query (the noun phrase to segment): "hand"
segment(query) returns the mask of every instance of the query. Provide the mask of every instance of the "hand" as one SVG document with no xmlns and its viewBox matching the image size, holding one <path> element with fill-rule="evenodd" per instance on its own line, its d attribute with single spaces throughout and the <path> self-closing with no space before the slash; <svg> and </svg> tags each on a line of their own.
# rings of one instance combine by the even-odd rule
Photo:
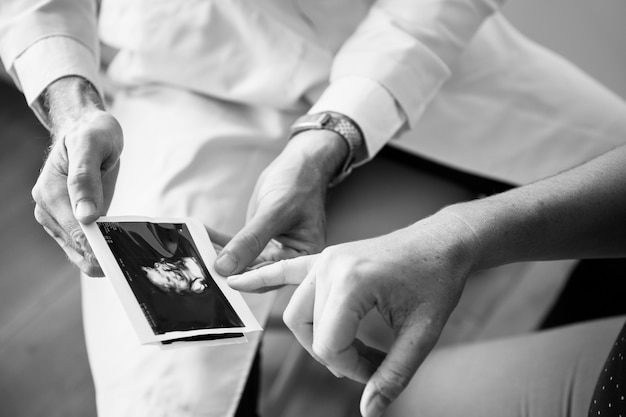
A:
<svg viewBox="0 0 626 417">
<path fill-rule="evenodd" d="M 229 278 L 228 283 L 232 288 L 243 291 L 257 291 L 286 284 L 299 284 L 284 314 L 284 321 L 305 349 L 334 373 L 366 384 L 361 401 L 361 413 L 367 417 L 380 416 L 384 410 L 403 390 L 438 339 L 443 327 L 460 298 L 466 277 L 472 268 L 476 242 L 473 232 L 455 216 L 440 215 L 425 219 L 408 228 L 377 238 L 330 247 L 320 254 L 283 261 Z M 367 346 L 356 337 L 360 321 L 374 307 L 394 332 L 395 340 L 387 355 Z"/>
<path fill-rule="evenodd" d="M 35 218 L 63 249 L 70 260 L 89 276 L 103 276 L 102 272 L 87 242 L 79 223 L 87 224 L 105 214 L 111 202 L 119 167 L 119 160 L 123 145 L 122 129 L 116 119 L 102 109 L 101 105 L 85 103 L 88 97 L 80 97 L 81 105 L 69 109 L 67 102 L 72 90 L 80 80 L 62 79 L 54 84 L 50 93 L 52 97 L 58 92 L 57 97 L 65 99 L 65 104 L 50 102 L 50 108 L 54 141 L 32 192 L 35 203 Z"/>
<path fill-rule="evenodd" d="M 222 232 L 220 232 L 210 227 L 204 226 L 210 238 L 213 247 L 217 255 L 218 255 L 222 252 L 224 247 L 232 240 L 232 236 Z M 252 261 L 248 267 L 243 270 L 248 271 L 269 264 L 274 263 L 274 261 L 268 261 L 272 255 L 270 254 L 275 249 L 270 241 L 270 243 L 258 257 Z"/>
<path fill-rule="evenodd" d="M 328 182 L 332 179 L 347 156 L 348 148 L 344 140 L 336 133 L 324 130 L 312 130 L 299 134 L 290 141 L 283 152 L 266 168 L 259 178 L 249 204 L 247 224 L 225 247 L 215 264 L 216 271 L 225 276 L 240 272 L 260 255 L 264 261 L 269 262 L 305 254 L 316 253 L 325 246 L 326 229 L 325 204 Z"/>
</svg>

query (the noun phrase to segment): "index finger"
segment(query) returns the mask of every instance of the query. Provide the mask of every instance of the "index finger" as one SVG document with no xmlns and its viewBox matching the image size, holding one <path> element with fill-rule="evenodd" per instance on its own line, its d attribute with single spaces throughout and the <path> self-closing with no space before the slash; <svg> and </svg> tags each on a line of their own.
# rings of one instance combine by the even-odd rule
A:
<svg viewBox="0 0 626 417">
<path fill-rule="evenodd" d="M 288 284 L 297 285 L 301 283 L 305 278 L 315 262 L 317 255 L 309 255 L 287 260 L 282 260 L 275 263 L 251 270 L 242 274 L 228 277 L 227 282 L 232 288 L 240 291 L 255 292 L 271 289 Z"/>
</svg>

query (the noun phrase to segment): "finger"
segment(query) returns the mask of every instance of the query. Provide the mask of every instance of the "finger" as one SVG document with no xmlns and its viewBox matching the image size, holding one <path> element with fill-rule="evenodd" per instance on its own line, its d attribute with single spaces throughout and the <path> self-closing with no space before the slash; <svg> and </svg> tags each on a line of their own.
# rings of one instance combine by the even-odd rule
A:
<svg viewBox="0 0 626 417">
<path fill-rule="evenodd" d="M 275 239 L 271 239 L 258 257 L 255 261 L 268 262 L 272 263 L 281 260 L 285 259 L 289 259 L 301 256 L 307 254 L 307 253 L 284 244 Z"/>
<path fill-rule="evenodd" d="M 312 349 L 313 335 L 313 312 L 315 300 L 315 281 L 313 274 L 309 274 L 295 290 L 283 314 L 283 319 L 286 325 L 306 351 L 317 360 L 319 360 Z"/>
<path fill-rule="evenodd" d="M 71 246 L 66 244 L 62 241 L 55 239 L 64 251 L 69 261 L 77 267 L 86 275 L 93 278 L 104 277 L 104 274 L 99 264 L 94 256 L 88 253 L 82 254 L 74 250 Z"/>
<path fill-rule="evenodd" d="M 397 336 L 386 357 L 367 383 L 361 399 L 360 407 L 363 417 L 376 417 L 381 416 L 391 402 L 396 399 L 409 383 L 418 368 L 431 350 L 437 338 L 428 324 L 419 321 L 416 325 L 404 326 Z"/>
<path fill-rule="evenodd" d="M 59 246 L 64 252 L 69 261 L 78 267 L 85 274 L 92 277 L 102 277 L 104 275 L 95 257 L 91 251 L 87 252 L 83 252 L 80 248 L 75 247 L 72 240 L 67 237 L 62 228 L 60 228 L 52 218 L 46 220 L 42 220 L 45 215 L 41 214 L 35 215 L 44 223 L 43 227 L 47 234 L 52 237 Z"/>
<path fill-rule="evenodd" d="M 215 268 L 218 273 L 225 276 L 241 272 L 256 259 L 273 236 L 279 234 L 278 226 L 272 218 L 260 215 L 252 218 L 248 224 L 228 242 L 216 260 L 215 264 Z"/>
<path fill-rule="evenodd" d="M 107 213 L 112 201 L 112 197 L 114 193 L 116 182 L 120 167 L 120 161 L 118 160 L 109 171 L 105 172 L 102 177 L 104 204 L 102 211 L 103 214 Z"/>
<path fill-rule="evenodd" d="M 373 365 L 373 370 L 377 369 L 386 357 L 387 353 L 367 345 L 357 338 L 353 344 L 359 355 L 368 361 Z"/>
<path fill-rule="evenodd" d="M 228 276 L 227 283 L 234 289 L 247 292 L 260 291 L 270 288 L 274 288 L 290 284 L 297 285 L 303 282 L 315 262 L 317 255 L 310 255 L 288 260 L 282 260 L 275 263 L 254 269 L 239 275 Z"/>
<path fill-rule="evenodd" d="M 227 245 L 232 238 L 232 236 L 228 234 L 220 232 L 212 228 L 205 226 L 205 228 L 210 238 L 212 243 L 217 245 L 223 248 Z"/>
<path fill-rule="evenodd" d="M 54 233 L 54 237 L 62 240 L 67 246 L 71 247 L 79 253 L 85 253 L 88 246 L 84 232 L 75 218 L 71 208 L 69 198 L 66 192 L 64 177 L 59 179 L 55 174 L 49 173 L 52 171 L 47 164 L 32 191 L 32 196 L 36 203 L 34 212 L 35 218 L 44 228 L 47 228 Z"/>
<path fill-rule="evenodd" d="M 386 353 L 365 344 L 357 338 L 355 338 L 349 349 L 356 352 L 354 356 L 354 360 L 344 360 L 343 363 L 349 363 L 348 370 L 333 365 L 333 363 L 325 358 L 321 357 L 314 347 L 314 351 L 320 359 L 332 373 L 338 376 L 346 377 L 360 383 L 365 384 L 380 365 L 386 356 Z"/>
<path fill-rule="evenodd" d="M 68 156 L 68 171 L 67 184 L 69 196 L 73 210 L 76 219 L 82 223 L 90 223 L 96 220 L 99 216 L 104 214 L 101 163 L 100 159 L 88 148 L 91 138 L 85 138 L 78 144 L 67 148 Z"/>
<path fill-rule="evenodd" d="M 318 276 L 317 284 L 313 349 L 316 355 L 322 359 L 330 369 L 337 373 L 359 382 L 366 383 L 380 363 L 372 361 L 372 352 L 365 348 L 365 345 L 356 339 L 357 332 L 361 321 L 367 312 L 375 306 L 374 299 L 367 297 L 366 293 L 342 280 L 340 275 L 331 277 L 331 281 L 339 283 L 326 290 L 322 289 L 321 280 Z"/>
</svg>

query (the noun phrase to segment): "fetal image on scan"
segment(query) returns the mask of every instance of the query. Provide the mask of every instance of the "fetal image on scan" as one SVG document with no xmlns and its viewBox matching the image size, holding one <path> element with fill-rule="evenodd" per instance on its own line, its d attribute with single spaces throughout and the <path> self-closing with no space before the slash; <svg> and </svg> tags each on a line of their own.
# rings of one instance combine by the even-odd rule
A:
<svg viewBox="0 0 626 417">
<path fill-rule="evenodd" d="M 213 328 L 229 328 L 244 327 L 243 322 L 211 276 L 199 253 L 187 226 L 183 223 L 130 222 L 106 222 L 98 223 L 98 227 L 126 278 L 143 312 L 155 334 L 163 334 L 169 332 Z"/>
</svg>

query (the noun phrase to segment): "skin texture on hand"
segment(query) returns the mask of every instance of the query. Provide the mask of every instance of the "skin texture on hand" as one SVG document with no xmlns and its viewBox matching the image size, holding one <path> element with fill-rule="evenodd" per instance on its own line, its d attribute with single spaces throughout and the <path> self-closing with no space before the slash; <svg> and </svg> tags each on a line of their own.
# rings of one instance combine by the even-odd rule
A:
<svg viewBox="0 0 626 417">
<path fill-rule="evenodd" d="M 224 276 L 243 271 L 247 267 L 260 255 L 264 261 L 274 261 L 318 252 L 325 246 L 326 232 L 325 204 L 327 191 L 327 185 L 337 172 L 347 156 L 348 149 L 344 139 L 334 132 L 323 130 L 311 130 L 297 135 L 289 142 L 284 150 L 264 171 L 258 180 L 248 207 L 248 220 L 244 228 L 231 239 L 215 262 L 215 269 Z"/>
<path fill-rule="evenodd" d="M 377 238 L 329 247 L 320 254 L 283 261 L 228 278 L 229 286 L 242 291 L 262 291 L 286 284 L 299 285 L 284 313 L 284 321 L 305 349 L 315 358 L 337 376 L 343 376 L 366 384 L 361 401 L 361 413 L 367 417 L 379 416 L 406 386 L 424 359 L 436 343 L 443 327 L 461 295 L 466 277 L 472 267 L 470 260 L 475 238 L 472 231 L 456 217 L 444 218 L 433 216 L 405 229 Z M 394 332 L 394 343 L 387 354 L 369 347 L 356 338 L 360 321 L 374 307 Z"/>
<path fill-rule="evenodd" d="M 361 413 L 367 417 L 379 416 L 405 387 L 435 343 L 461 294 L 467 275 L 474 270 L 525 260 L 606 257 L 623 257 L 626 252 L 626 194 L 624 190 L 626 147 L 622 146 L 574 169 L 544 180 L 483 199 L 448 206 L 432 216 L 394 233 L 374 239 L 331 247 L 320 254 L 281 262 L 229 278 L 229 286 L 242 291 L 261 291 L 285 284 L 299 285 L 285 312 L 285 322 L 306 349 L 333 372 L 366 383 L 361 402 Z M 374 306 L 394 331 L 395 339 L 390 351 L 381 363 L 382 354 L 367 347 L 356 339 L 359 322 Z"/>
<path fill-rule="evenodd" d="M 35 204 L 34 214 L 36 219 L 65 252 L 68 258 L 86 274 L 92 276 L 102 276 L 102 272 L 86 240 L 79 222 L 86 224 L 105 214 L 111 202 L 119 167 L 119 160 L 123 145 L 122 131 L 119 122 L 104 110 L 97 94 L 86 81 L 73 76 L 56 81 L 47 90 L 49 114 L 52 125 L 53 142 L 32 193 Z"/>
</svg>

